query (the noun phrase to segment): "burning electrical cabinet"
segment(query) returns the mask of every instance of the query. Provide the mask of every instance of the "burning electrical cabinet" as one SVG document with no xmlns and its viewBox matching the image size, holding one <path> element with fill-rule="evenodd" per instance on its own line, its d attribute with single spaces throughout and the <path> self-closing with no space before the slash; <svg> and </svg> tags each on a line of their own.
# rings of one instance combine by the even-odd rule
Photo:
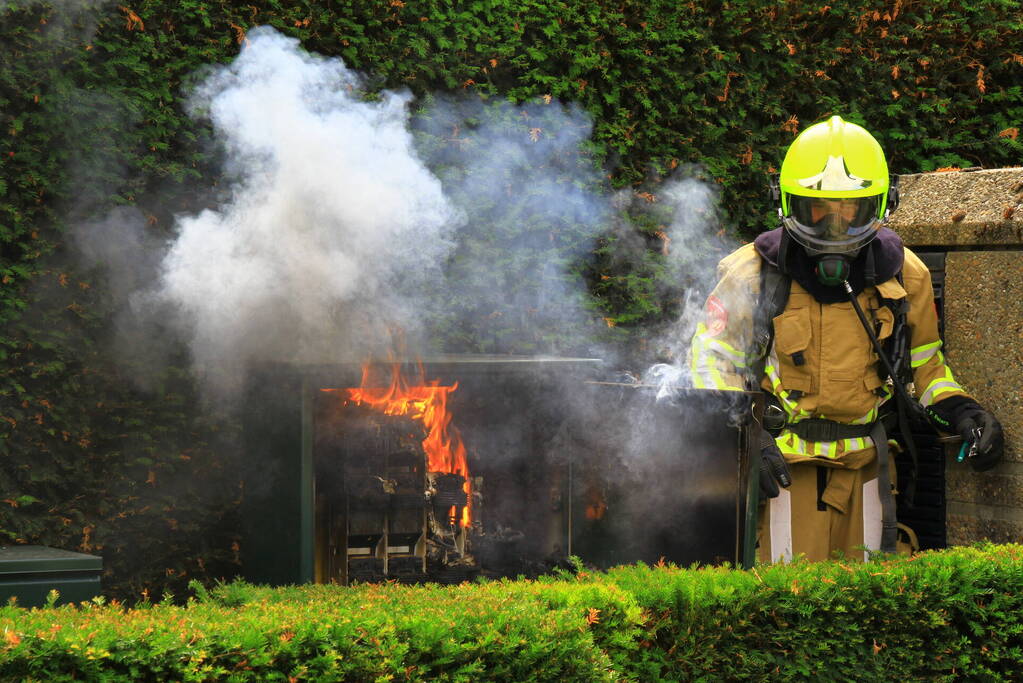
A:
<svg viewBox="0 0 1023 683">
<path fill-rule="evenodd" d="M 742 561 L 744 551 L 748 427 L 736 422 L 737 415 L 749 414 L 749 397 L 723 396 L 713 392 L 688 392 L 671 401 L 655 401 L 653 389 L 599 381 L 601 362 L 582 359 L 455 356 L 416 362 L 315 366 L 267 365 L 254 377 L 248 396 L 245 429 L 251 468 L 244 487 L 242 560 L 247 579 L 266 583 L 399 581 L 456 583 L 478 576 L 538 575 L 564 563 L 573 554 L 598 567 L 637 561 Z"/>
</svg>

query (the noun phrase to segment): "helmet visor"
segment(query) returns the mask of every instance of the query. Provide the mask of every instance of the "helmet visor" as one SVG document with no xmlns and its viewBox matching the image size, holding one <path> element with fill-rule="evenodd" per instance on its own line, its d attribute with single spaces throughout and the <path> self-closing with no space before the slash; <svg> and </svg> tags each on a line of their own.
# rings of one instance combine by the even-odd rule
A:
<svg viewBox="0 0 1023 683">
<path fill-rule="evenodd" d="M 796 240 L 808 248 L 823 252 L 841 253 L 857 250 L 873 238 L 880 223 L 878 216 L 881 195 L 853 198 L 829 198 L 788 195 L 790 215 L 784 218 L 785 226 Z"/>
</svg>

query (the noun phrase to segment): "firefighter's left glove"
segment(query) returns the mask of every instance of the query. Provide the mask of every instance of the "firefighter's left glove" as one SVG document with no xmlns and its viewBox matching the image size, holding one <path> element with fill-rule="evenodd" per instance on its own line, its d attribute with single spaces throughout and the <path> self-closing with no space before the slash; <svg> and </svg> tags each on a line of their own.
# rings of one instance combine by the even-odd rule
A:
<svg viewBox="0 0 1023 683">
<path fill-rule="evenodd" d="M 968 448 L 973 446 L 974 434 L 979 434 L 975 447 L 975 454 L 966 461 L 973 470 L 979 472 L 989 470 L 997 465 L 1003 457 L 1004 445 L 1004 434 L 1001 426 L 993 414 L 978 408 L 979 409 L 963 416 L 957 421 L 956 429 L 969 444 Z"/>
<path fill-rule="evenodd" d="M 957 433 L 962 436 L 967 451 L 974 454 L 966 460 L 974 471 L 985 471 L 994 467 L 1002 458 L 1004 450 L 1004 435 L 1001 425 L 993 415 L 982 408 L 979 404 L 964 396 L 954 396 L 934 404 L 927 409 L 932 419 L 939 428 Z"/>
<path fill-rule="evenodd" d="M 760 440 L 760 469 L 759 473 L 760 493 L 761 500 L 768 498 L 776 498 L 780 492 L 780 487 L 788 488 L 791 484 L 791 476 L 788 466 L 776 444 L 773 436 L 762 428 Z"/>
</svg>

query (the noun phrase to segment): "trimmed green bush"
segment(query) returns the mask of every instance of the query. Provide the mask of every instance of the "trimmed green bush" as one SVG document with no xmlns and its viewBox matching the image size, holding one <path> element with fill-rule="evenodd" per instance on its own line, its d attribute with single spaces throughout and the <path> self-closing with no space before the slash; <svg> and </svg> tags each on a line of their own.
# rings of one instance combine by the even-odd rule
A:
<svg viewBox="0 0 1023 683">
<path fill-rule="evenodd" d="M 607 579 L 632 595 L 650 617 L 644 625 L 647 642 L 643 680 L 780 680 L 874 681 L 907 680 L 1018 680 L 1023 673 L 1023 623 L 1019 622 L 1023 603 L 1023 545 L 959 548 L 864 564 L 838 561 L 767 566 L 740 573 L 723 569 L 656 571 L 638 566 L 610 570 Z"/>
<path fill-rule="evenodd" d="M 334 586 L 309 586 L 272 590 L 237 584 L 225 585 L 183 608 L 164 603 L 131 608 L 86 604 L 78 608 L 25 611 L 7 607 L 0 619 L 8 630 L 0 671 L 5 675 L 51 681 L 112 676 L 117 680 L 395 680 L 516 681 L 539 680 L 614 680 L 611 672 L 622 664 L 596 642 L 603 640 L 626 647 L 638 633 L 640 612 L 632 598 L 613 585 L 595 582 L 503 582 L 450 588 L 383 585 L 347 589 Z M 592 609 L 601 611 L 588 625 L 584 617 Z"/>
<path fill-rule="evenodd" d="M 127 680 L 237 681 L 384 680 L 419 681 L 806 680 L 851 681 L 1018 680 L 1023 652 L 1023 545 L 955 549 L 868 563 L 821 562 L 759 567 L 753 570 L 637 566 L 530 581 L 501 581 L 452 587 L 377 585 L 348 588 L 315 585 L 271 589 L 233 582 L 208 591 L 196 585 L 198 596 L 182 608 L 166 602 L 127 608 L 97 603 L 31 610 L 9 607 L 0 610 L 0 674 L 7 680 Z"/>
<path fill-rule="evenodd" d="M 216 203 L 222 177 L 209 129 L 186 116 L 183 106 L 201 68 L 231 61 L 251 28 L 266 24 L 299 39 L 306 50 L 342 59 L 368 76 L 368 90 L 409 88 L 419 108 L 435 93 L 514 103 L 563 102 L 584 111 L 594 122 L 587 156 L 599 167 L 600 191 L 622 190 L 655 198 L 659 180 L 694 163 L 719 187 L 726 231 L 748 238 L 774 221 L 763 183 L 800 127 L 837 113 L 874 131 L 891 157 L 893 171 L 903 173 L 953 166 L 999 166 L 1020 164 L 1023 115 L 1023 20 L 1016 0 L 906 2 L 886 0 L 691 2 L 668 1 L 408 0 L 202 2 L 198 0 L 58 3 L 0 0 L 0 492 L 0 542 L 36 543 L 103 554 L 109 594 L 127 598 L 239 571 L 235 514 L 242 490 L 242 465 L 231 424 L 212 419 L 200 408 L 183 351 L 162 368 L 116 365 L 109 357 L 114 316 L 123 305 L 102 275 L 77 269 L 66 241 L 68 226 L 103 217 L 115 206 L 136 211 L 156 240 L 168 238 L 176 214 L 191 214 Z M 641 358 L 654 354 L 650 330 L 677 311 L 680 291 L 665 284 L 661 217 L 643 214 L 598 239 L 588 268 L 575 268 L 591 293 L 590 324 Z M 451 351 L 534 352 L 564 349 L 564 330 L 520 332 L 535 322 L 530 309 L 486 311 L 468 296 L 457 307 L 474 315 L 474 326 L 448 324 L 438 335 Z M 485 279 L 487 262 L 538 263 L 548 258 L 525 250 L 509 255 L 504 247 L 544 234 L 547 226 L 535 217 L 510 223 L 495 241 L 466 241 L 452 268 L 466 278 Z M 557 248 L 569 251 L 579 243 L 568 226 Z M 145 391 L 131 380 L 145 375 Z"/>
</svg>

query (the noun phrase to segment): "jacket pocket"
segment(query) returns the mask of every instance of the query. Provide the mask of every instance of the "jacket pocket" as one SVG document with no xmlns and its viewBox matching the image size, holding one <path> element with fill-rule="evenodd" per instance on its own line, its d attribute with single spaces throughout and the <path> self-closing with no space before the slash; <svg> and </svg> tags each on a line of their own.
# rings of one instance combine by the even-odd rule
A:
<svg viewBox="0 0 1023 683">
<path fill-rule="evenodd" d="M 813 393 L 813 379 L 809 369 L 811 359 L 807 357 L 812 338 L 809 311 L 805 309 L 794 309 L 785 312 L 773 319 L 775 338 L 774 346 L 779 365 L 779 371 L 783 390 L 796 390 L 806 393 Z"/>
<path fill-rule="evenodd" d="M 775 346 L 779 354 L 789 355 L 804 351 L 808 348 L 811 338 L 811 331 L 808 313 L 805 309 L 795 309 L 781 314 L 773 319 L 775 334 Z"/>
<path fill-rule="evenodd" d="M 874 392 L 884 383 L 876 371 L 874 372 L 868 372 L 864 375 L 863 380 L 864 389 L 870 392 Z"/>
<path fill-rule="evenodd" d="M 882 306 L 876 309 L 871 309 L 870 313 L 874 323 L 874 329 L 879 340 L 883 340 L 891 336 L 894 328 L 894 316 L 890 308 L 886 306 Z"/>
</svg>

